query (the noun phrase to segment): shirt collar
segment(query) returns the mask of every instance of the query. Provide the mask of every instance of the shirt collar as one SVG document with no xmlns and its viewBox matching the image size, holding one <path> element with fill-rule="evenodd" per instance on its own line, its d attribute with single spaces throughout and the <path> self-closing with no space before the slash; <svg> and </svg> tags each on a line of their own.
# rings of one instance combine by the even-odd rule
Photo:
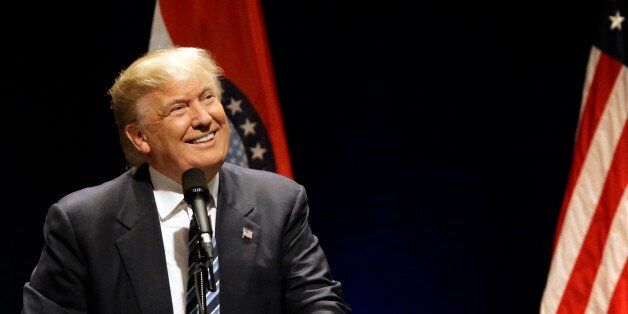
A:
<svg viewBox="0 0 628 314">
<path fill-rule="evenodd" d="M 187 207 L 179 206 L 184 200 L 182 186 L 151 167 L 149 167 L 149 171 L 154 190 L 153 190 L 157 208 L 160 218 L 163 220 L 167 219 L 175 214 L 180 210 Z M 208 182 L 208 190 L 214 202 L 213 206 L 217 207 L 218 182 L 219 172 Z"/>
</svg>

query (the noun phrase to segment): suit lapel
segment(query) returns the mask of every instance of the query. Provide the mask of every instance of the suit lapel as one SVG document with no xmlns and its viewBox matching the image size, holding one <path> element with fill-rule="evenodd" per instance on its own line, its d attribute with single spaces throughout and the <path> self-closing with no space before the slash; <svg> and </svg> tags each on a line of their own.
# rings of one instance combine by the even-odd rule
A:
<svg viewBox="0 0 628 314">
<path fill-rule="evenodd" d="M 128 232 L 124 233 L 117 239 L 116 244 L 121 259 L 133 287 L 138 304 L 142 313 L 172 313 L 172 305 L 163 244 L 160 226 L 147 167 L 140 167 L 131 181 L 130 193 L 126 193 L 122 208 L 118 216 L 118 221 L 127 228 Z"/>
<path fill-rule="evenodd" d="M 220 261 L 221 295 L 221 308 L 230 308 L 230 302 L 238 302 L 247 294 L 247 286 L 251 283 L 247 280 L 252 269 L 251 265 L 255 263 L 256 255 L 261 237 L 261 230 L 260 226 L 247 217 L 255 210 L 252 201 L 248 199 L 244 193 L 234 193 L 240 184 L 235 182 L 235 175 L 223 167 L 220 176 L 217 216 L 217 226 L 216 231 L 218 254 Z"/>
</svg>

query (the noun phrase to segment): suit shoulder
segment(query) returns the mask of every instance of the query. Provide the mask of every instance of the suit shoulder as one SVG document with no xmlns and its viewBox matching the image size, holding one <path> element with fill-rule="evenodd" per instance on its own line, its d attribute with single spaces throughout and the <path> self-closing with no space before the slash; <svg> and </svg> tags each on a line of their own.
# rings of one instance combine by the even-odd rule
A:
<svg viewBox="0 0 628 314">
<path fill-rule="evenodd" d="M 269 182 L 275 185 L 283 185 L 290 186 L 301 185 L 294 180 L 285 176 L 270 171 L 255 169 L 248 168 L 228 163 L 224 163 L 221 172 L 221 176 L 224 176 L 234 180 L 251 180 L 256 183 Z"/>
<path fill-rule="evenodd" d="M 69 193 L 57 201 L 57 204 L 65 208 L 82 208 L 86 205 L 102 204 L 103 201 L 108 201 L 120 199 L 120 197 L 124 192 L 124 186 L 128 186 L 124 183 L 132 179 L 136 169 L 132 168 L 119 175 L 119 176 L 108 181 L 96 185 L 83 188 Z"/>
</svg>

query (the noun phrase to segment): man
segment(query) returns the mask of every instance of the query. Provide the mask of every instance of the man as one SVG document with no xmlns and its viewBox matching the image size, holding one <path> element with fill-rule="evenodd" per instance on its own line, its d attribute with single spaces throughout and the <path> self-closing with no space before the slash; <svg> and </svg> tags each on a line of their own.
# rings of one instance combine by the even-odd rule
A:
<svg viewBox="0 0 628 314">
<path fill-rule="evenodd" d="M 223 73 L 206 50 L 189 47 L 179 47 L 155 51 L 142 56 L 121 73 L 109 90 L 123 150 L 131 169 L 111 181 L 71 193 L 50 207 L 44 227 L 45 242 L 40 259 L 23 291 L 23 313 L 185 313 L 188 275 L 188 229 L 194 213 L 183 199 L 182 174 L 192 168 L 200 169 L 208 181 L 207 187 L 210 195 L 209 216 L 214 226 L 217 257 L 219 313 L 351 313 L 342 296 L 341 284 L 333 279 L 325 256 L 308 224 L 308 202 L 304 188 L 292 180 L 274 173 L 240 167 L 226 163 L 229 141 L 229 125 L 221 101 L 220 77 Z"/>
</svg>

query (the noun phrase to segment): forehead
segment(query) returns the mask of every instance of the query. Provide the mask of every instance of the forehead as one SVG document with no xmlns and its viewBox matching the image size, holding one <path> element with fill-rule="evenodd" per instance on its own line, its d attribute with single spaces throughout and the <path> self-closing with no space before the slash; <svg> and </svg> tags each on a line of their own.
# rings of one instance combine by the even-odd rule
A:
<svg viewBox="0 0 628 314">
<path fill-rule="evenodd" d="M 195 76 L 175 80 L 171 80 L 152 89 L 139 98 L 137 102 L 137 108 L 140 113 L 150 108 L 162 108 L 174 103 L 182 101 L 187 101 L 194 98 L 203 97 L 204 94 L 209 93 L 215 95 L 219 94 L 219 83 L 213 79 L 203 76 Z"/>
</svg>

